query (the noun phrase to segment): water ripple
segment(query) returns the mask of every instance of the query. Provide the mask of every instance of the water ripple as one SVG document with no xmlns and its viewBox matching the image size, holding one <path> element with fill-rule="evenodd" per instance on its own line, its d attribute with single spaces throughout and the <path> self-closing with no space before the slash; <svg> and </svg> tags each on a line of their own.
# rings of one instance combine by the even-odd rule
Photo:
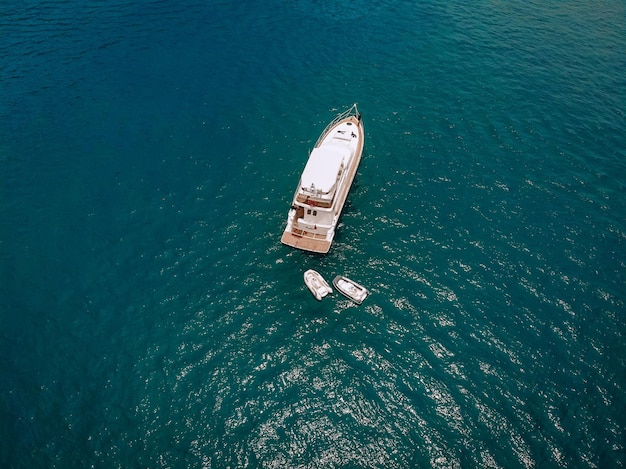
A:
<svg viewBox="0 0 626 469">
<path fill-rule="evenodd" d="M 624 284 L 626 231 L 625 177 L 623 4 L 578 2 L 470 5 L 462 2 L 361 1 L 340 7 L 317 1 L 247 3 L 155 0 L 146 3 L 33 1 L 8 6 L 0 19 L 3 87 L 0 151 L 3 179 L 2 293 L 3 435 L 0 458 L 11 467 L 387 467 L 618 467 L 625 464 L 626 340 Z M 279 239 L 295 184 L 317 134 L 337 108 L 359 101 L 368 135 L 365 153 L 329 256 L 313 256 L 281 246 Z M 301 280 L 305 269 L 316 268 L 328 278 L 342 273 L 366 285 L 371 295 L 359 307 L 338 294 L 315 302 Z"/>
</svg>

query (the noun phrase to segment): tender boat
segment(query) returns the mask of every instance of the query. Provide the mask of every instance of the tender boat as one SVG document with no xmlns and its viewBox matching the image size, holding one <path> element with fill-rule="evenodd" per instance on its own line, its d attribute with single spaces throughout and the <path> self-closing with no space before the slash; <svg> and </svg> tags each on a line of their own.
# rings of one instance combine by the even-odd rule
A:
<svg viewBox="0 0 626 469">
<path fill-rule="evenodd" d="M 296 189 L 281 242 L 286 245 L 307 251 L 319 253 L 327 253 L 332 243 L 338 221 L 361 159 L 364 145 L 364 130 L 360 112 L 355 103 L 351 108 L 340 114 L 325 128 L 311 152 Z"/>
<path fill-rule="evenodd" d="M 367 289 L 361 285 L 348 278 L 343 276 L 336 276 L 333 281 L 333 284 L 337 290 L 345 296 L 349 298 L 357 304 L 361 304 L 363 300 L 367 297 L 368 293 L 369 293 Z"/>
<path fill-rule="evenodd" d="M 329 293 L 332 293 L 332 289 L 322 276 L 316 271 L 311 269 L 304 272 L 304 281 L 306 285 L 317 300 L 320 301 Z"/>
</svg>

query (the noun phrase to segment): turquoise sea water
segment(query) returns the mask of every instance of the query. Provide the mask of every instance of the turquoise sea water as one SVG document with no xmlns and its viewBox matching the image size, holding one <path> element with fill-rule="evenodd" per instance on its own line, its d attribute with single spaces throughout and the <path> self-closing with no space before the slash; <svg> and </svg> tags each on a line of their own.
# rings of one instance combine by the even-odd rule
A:
<svg viewBox="0 0 626 469">
<path fill-rule="evenodd" d="M 9 1 L 0 10 L 0 437 L 0 465 L 12 468 L 205 467 L 209 468 L 626 467 L 626 6 L 623 1 L 497 2 L 355 0 L 346 4 L 307 0 L 250 2 L 180 1 Z M 295 186 L 311 147 L 328 120 L 358 101 L 366 131 L 366 149 L 330 254 L 321 257 L 293 250 L 279 243 Z M 331 279 L 342 273 L 370 288 L 371 295 L 358 307 L 336 293 L 317 303 L 302 283 L 302 273 L 311 267 Z"/>
</svg>

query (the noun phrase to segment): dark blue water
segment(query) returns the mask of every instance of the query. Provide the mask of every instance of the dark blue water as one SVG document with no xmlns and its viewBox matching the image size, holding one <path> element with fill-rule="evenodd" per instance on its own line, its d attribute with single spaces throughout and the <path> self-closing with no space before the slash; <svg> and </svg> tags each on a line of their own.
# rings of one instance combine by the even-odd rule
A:
<svg viewBox="0 0 626 469">
<path fill-rule="evenodd" d="M 264 467 L 350 468 L 465 467 L 626 467 L 626 462 L 626 7 L 622 1 L 505 2 L 361 1 L 340 4 L 310 0 L 250 2 L 110 1 L 43 1 L 5 2 L 0 13 L 0 296 L 0 462 L 3 467 Z M 279 244 L 294 188 L 312 146 L 328 120 L 357 101 L 366 127 L 366 150 L 329 255 L 318 257 Z M 314 267 L 328 279 L 343 273 L 369 288 L 372 294 L 358 307 L 336 293 L 318 304 L 304 287 L 302 272 Z"/>
</svg>

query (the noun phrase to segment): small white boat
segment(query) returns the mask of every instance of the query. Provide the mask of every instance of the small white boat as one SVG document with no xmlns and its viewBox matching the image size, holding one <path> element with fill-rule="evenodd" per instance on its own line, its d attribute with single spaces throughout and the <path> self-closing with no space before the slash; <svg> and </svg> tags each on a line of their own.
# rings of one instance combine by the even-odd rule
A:
<svg viewBox="0 0 626 469">
<path fill-rule="evenodd" d="M 325 128 L 311 152 L 296 189 L 288 216 L 287 223 L 281 238 L 283 244 L 310 252 L 327 253 L 331 246 L 339 219 L 362 156 L 364 144 L 364 130 L 360 112 L 355 103 L 351 108 L 340 114 Z"/>
<path fill-rule="evenodd" d="M 361 304 L 363 300 L 367 297 L 368 293 L 369 293 L 367 289 L 361 285 L 346 277 L 342 276 L 336 276 L 333 281 L 333 284 L 337 290 L 345 296 L 349 298 L 357 304 Z"/>
<path fill-rule="evenodd" d="M 308 269 L 304 274 L 304 281 L 306 285 L 317 300 L 321 301 L 323 297 L 330 293 L 332 294 L 332 289 L 322 276 L 316 270 Z"/>
</svg>

